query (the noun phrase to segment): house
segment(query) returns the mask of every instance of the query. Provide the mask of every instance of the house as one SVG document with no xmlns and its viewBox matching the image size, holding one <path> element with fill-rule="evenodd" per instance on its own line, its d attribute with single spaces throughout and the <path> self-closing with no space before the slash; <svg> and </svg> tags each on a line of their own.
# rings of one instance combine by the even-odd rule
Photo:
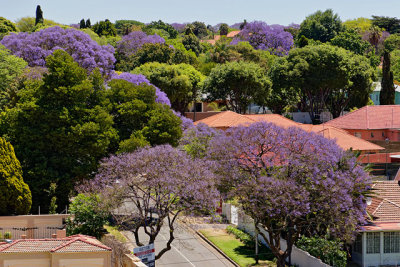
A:
<svg viewBox="0 0 400 267">
<path fill-rule="evenodd" d="M 363 267 L 376 266 L 398 266 L 400 263 L 400 182 L 396 181 L 380 181 L 373 184 L 373 188 L 377 194 L 368 202 L 367 212 L 372 217 L 369 224 L 363 226 L 353 246 L 352 260 Z"/>
<path fill-rule="evenodd" d="M 381 105 L 379 106 L 366 106 L 357 110 L 327 122 L 323 125 L 331 126 L 345 130 L 350 133 L 350 134 L 368 141 L 391 141 L 400 142 L 400 105 Z"/>
<path fill-rule="evenodd" d="M 212 44 L 210 45 L 215 45 L 217 41 L 221 39 L 221 35 L 214 35 L 214 39 L 204 40 L 200 40 L 200 42 L 206 42 Z M 226 36 L 228 38 L 233 38 L 238 34 L 240 33 L 239 29 L 238 31 L 233 31 L 229 32 Z"/>
<path fill-rule="evenodd" d="M 75 267 L 79 266 L 94 267 L 111 267 L 111 248 L 104 245 L 94 237 L 82 235 L 76 235 L 62 238 L 36 239 L 21 239 L 15 240 L 10 243 L 0 243 L 0 267 L 23 267 L 27 266 L 34 267 Z"/>
<path fill-rule="evenodd" d="M 229 111 L 224 111 L 195 122 L 194 124 L 203 123 L 213 128 L 225 130 L 231 127 L 236 127 L 240 125 L 248 125 L 257 122 L 263 121 L 271 123 L 283 128 L 294 127 L 298 127 L 306 131 L 320 134 L 327 138 L 336 140 L 336 142 L 342 149 L 347 150 L 351 148 L 354 150 L 359 150 L 364 154 L 377 152 L 385 148 L 374 144 L 356 137 L 347 133 L 346 131 L 332 126 L 317 125 L 301 124 L 277 114 L 256 114 L 244 115 Z"/>
<path fill-rule="evenodd" d="M 374 103 L 374 105 L 380 105 L 380 96 L 381 86 L 381 82 L 375 82 L 373 83 L 374 91 L 370 94 L 370 98 Z M 396 84 L 394 85 L 395 89 L 395 105 L 400 105 L 400 86 Z"/>
</svg>

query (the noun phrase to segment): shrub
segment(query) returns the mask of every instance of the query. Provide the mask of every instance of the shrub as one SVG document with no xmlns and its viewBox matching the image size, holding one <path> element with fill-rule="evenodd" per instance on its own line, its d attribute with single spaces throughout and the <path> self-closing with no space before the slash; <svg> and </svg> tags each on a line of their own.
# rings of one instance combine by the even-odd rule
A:
<svg viewBox="0 0 400 267">
<path fill-rule="evenodd" d="M 83 194 L 79 194 L 75 197 L 70 205 L 70 213 L 73 218 L 67 218 L 67 234 L 70 235 L 79 234 L 83 234 L 93 236 L 97 238 L 101 237 L 103 233 L 103 227 L 107 220 L 108 214 L 102 210 L 99 206 L 100 200 L 99 196 L 94 194 L 87 195 Z"/>
<path fill-rule="evenodd" d="M 228 233 L 233 235 L 247 246 L 253 248 L 255 244 L 254 238 L 249 234 L 235 227 L 231 226 L 227 226 L 226 230 Z"/>
<path fill-rule="evenodd" d="M 11 239 L 12 237 L 12 236 L 11 232 L 5 232 L 4 235 L 4 239 Z"/>
<path fill-rule="evenodd" d="M 311 254 L 311 255 L 320 259 L 325 263 L 333 266 L 338 267 L 346 266 L 347 262 L 347 257 L 346 252 L 342 250 L 343 245 L 341 241 L 337 240 L 328 240 L 324 238 L 316 237 L 305 237 L 303 236 L 297 241 L 296 246 L 301 249 L 306 251 Z"/>
</svg>

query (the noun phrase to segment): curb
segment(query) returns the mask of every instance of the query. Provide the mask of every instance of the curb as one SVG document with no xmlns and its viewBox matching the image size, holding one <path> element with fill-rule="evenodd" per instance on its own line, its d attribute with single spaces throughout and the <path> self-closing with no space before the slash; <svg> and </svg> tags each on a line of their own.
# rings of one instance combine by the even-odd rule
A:
<svg viewBox="0 0 400 267">
<path fill-rule="evenodd" d="M 237 263 L 230 258 L 221 250 L 209 240 L 202 234 L 200 232 L 196 231 L 195 231 L 198 236 L 207 243 L 211 246 L 217 251 L 225 258 L 235 266 L 237 267 L 241 267 Z"/>
</svg>

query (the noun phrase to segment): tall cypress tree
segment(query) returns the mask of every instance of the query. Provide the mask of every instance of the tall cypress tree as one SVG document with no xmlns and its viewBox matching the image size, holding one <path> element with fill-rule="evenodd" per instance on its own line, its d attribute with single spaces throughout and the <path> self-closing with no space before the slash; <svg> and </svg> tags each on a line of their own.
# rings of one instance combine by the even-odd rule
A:
<svg viewBox="0 0 400 267">
<path fill-rule="evenodd" d="M 43 16 L 43 11 L 41 9 L 40 5 L 37 5 L 36 14 L 35 25 L 39 24 L 39 23 L 43 24 L 44 21 Z"/>
<path fill-rule="evenodd" d="M 89 18 L 88 20 L 87 18 L 85 27 L 87 28 L 91 28 L 91 22 Z"/>
<path fill-rule="evenodd" d="M 390 105 L 394 104 L 395 98 L 395 91 L 393 79 L 393 73 L 390 69 L 391 64 L 390 61 L 390 55 L 389 51 L 385 50 L 383 59 L 382 74 L 381 88 L 380 97 L 380 105 Z"/>
<path fill-rule="evenodd" d="M 82 29 L 86 28 L 85 20 L 82 18 L 80 21 L 80 29 Z"/>
</svg>

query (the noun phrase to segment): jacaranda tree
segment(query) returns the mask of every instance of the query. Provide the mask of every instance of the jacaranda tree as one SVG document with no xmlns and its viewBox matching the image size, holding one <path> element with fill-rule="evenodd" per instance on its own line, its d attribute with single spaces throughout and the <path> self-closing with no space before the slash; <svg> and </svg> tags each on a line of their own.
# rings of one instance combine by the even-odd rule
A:
<svg viewBox="0 0 400 267">
<path fill-rule="evenodd" d="M 133 153 L 127 153 L 116 156 L 112 156 L 103 160 L 100 170 L 95 178 L 86 189 L 100 193 L 104 210 L 109 210 L 114 216 L 118 225 L 133 232 L 136 245 L 141 246 L 154 243 L 158 238 L 162 225 L 169 229 L 165 248 L 159 248 L 156 259 L 160 258 L 164 253 L 171 249 L 171 244 L 175 238 L 174 233 L 177 217 L 183 212 L 189 213 L 194 212 L 208 212 L 215 208 L 216 202 L 219 198 L 218 193 L 214 186 L 215 177 L 208 162 L 200 159 L 193 159 L 184 152 L 168 145 L 164 145 L 151 148 L 144 148 Z M 142 231 L 148 236 L 144 239 L 138 233 Z"/>
<path fill-rule="evenodd" d="M 331 238 L 340 238 L 344 240 L 351 240 L 356 232 L 358 225 L 364 222 L 366 213 L 366 200 L 370 187 L 370 177 L 358 163 L 352 153 L 343 151 L 336 143 L 317 134 L 306 132 L 298 128 L 283 129 L 267 122 L 258 122 L 247 127 L 243 126 L 227 130 L 226 135 L 220 135 L 212 140 L 207 157 L 214 160 L 218 167 L 218 188 L 223 189 L 227 195 L 236 198 L 239 202 L 245 213 L 253 219 L 257 228 L 277 259 L 277 266 L 285 266 L 285 261 L 291 253 L 292 247 L 301 234 L 312 236 L 327 236 Z M 280 240 L 283 236 L 287 242 L 287 248 L 283 249 L 280 245 Z"/>
<path fill-rule="evenodd" d="M 264 22 L 260 21 L 254 21 L 245 25 L 243 29 L 234 40 L 233 45 L 242 40 L 247 41 L 256 49 L 266 50 L 273 54 L 282 56 L 287 54 L 294 44 L 293 37 L 289 32 L 285 31 L 284 27 L 280 25 L 269 25 Z"/>
<path fill-rule="evenodd" d="M 60 49 L 65 51 L 82 67 L 86 69 L 89 73 L 98 67 L 103 75 L 110 75 L 115 62 L 114 53 L 114 49 L 111 45 L 101 46 L 91 39 L 90 36 L 83 32 L 72 28 L 64 29 L 55 25 L 56 27 L 46 28 L 37 32 L 29 33 L 22 32 L 17 34 L 13 33 L 4 37 L 1 42 L 7 49 L 11 50 L 13 54 L 22 58 L 28 62 L 29 66 L 45 66 L 46 62 L 46 57 L 52 54 L 56 50 Z"/>
<path fill-rule="evenodd" d="M 155 34 L 153 35 L 148 35 L 141 31 L 135 31 L 123 36 L 122 40 L 117 43 L 117 50 L 116 48 L 117 56 L 117 63 L 116 68 L 119 70 L 128 71 L 125 65 L 133 65 L 129 62 L 132 61 L 134 56 L 141 47 L 145 44 L 149 43 L 154 44 L 158 43 L 163 45 L 166 41 L 161 37 Z"/>
</svg>

